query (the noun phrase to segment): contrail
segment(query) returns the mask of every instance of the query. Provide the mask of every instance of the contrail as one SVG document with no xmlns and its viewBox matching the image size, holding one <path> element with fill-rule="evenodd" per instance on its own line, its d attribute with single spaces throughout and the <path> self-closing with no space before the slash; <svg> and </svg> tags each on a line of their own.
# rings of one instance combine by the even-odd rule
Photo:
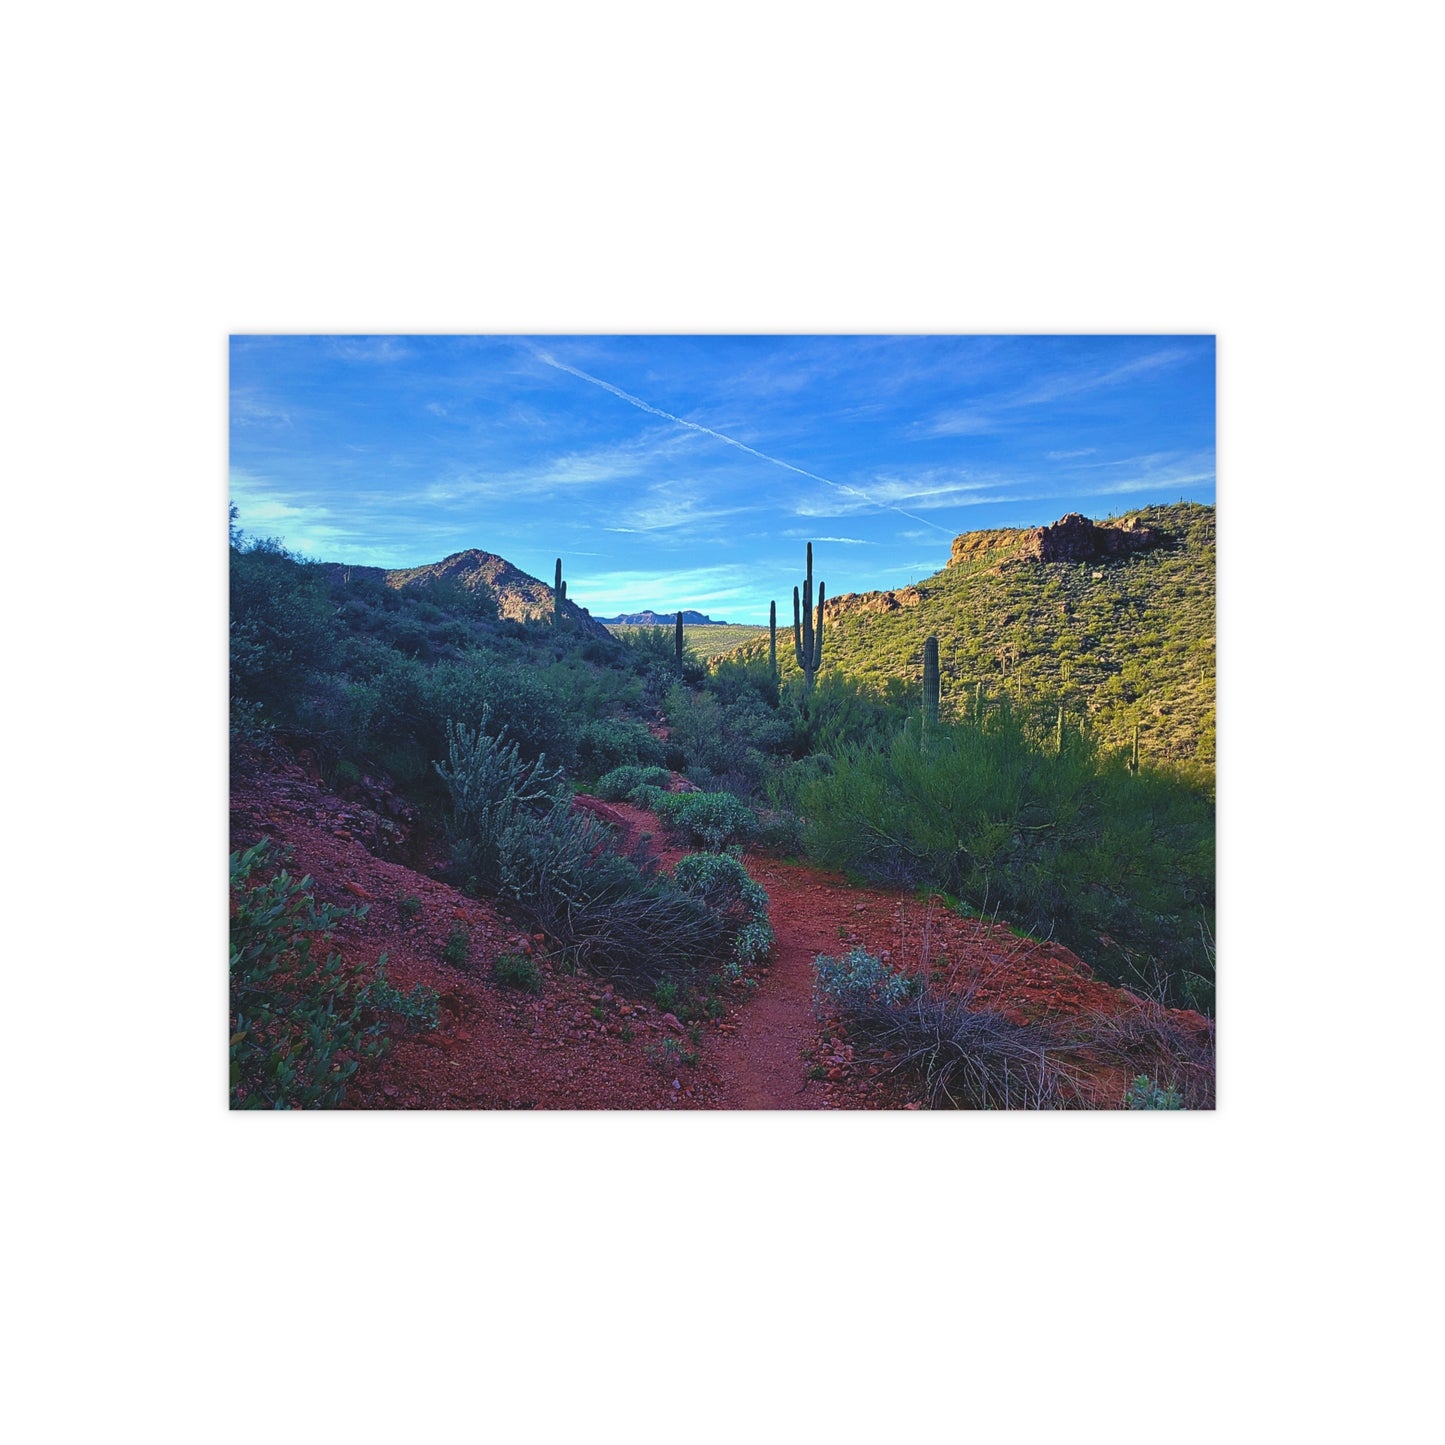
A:
<svg viewBox="0 0 1445 1445">
<path fill-rule="evenodd" d="M 864 490 L 830 480 L 760 451 L 724 434 L 662 410 L 608 382 L 593 376 L 558 360 L 547 352 L 528 344 L 534 356 L 545 364 L 599 387 L 640 410 L 717 440 L 768 463 L 775 465 L 855 497 L 880 510 L 891 510 L 900 515 L 951 536 L 951 530 L 909 512 L 896 505 L 878 502 Z"/>
</svg>

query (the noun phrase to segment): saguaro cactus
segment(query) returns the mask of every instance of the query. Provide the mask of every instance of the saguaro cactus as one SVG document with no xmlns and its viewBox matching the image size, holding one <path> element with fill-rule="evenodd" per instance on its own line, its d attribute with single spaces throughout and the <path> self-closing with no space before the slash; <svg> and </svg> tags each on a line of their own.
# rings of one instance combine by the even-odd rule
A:
<svg viewBox="0 0 1445 1445">
<path fill-rule="evenodd" d="M 559 556 L 556 561 L 554 588 L 554 626 L 561 628 L 564 624 L 564 606 L 566 598 L 566 584 L 562 575 L 562 560 Z"/>
<path fill-rule="evenodd" d="M 1127 767 L 1132 774 L 1138 774 L 1140 758 L 1140 726 L 1136 721 L 1133 731 L 1133 739 L 1131 757 Z"/>
<path fill-rule="evenodd" d="M 680 675 L 683 669 L 684 645 L 684 628 L 682 611 L 680 609 L 676 614 L 674 641 L 676 665 Z"/>
<path fill-rule="evenodd" d="M 794 637 L 796 661 L 804 676 L 805 693 L 810 692 L 821 662 L 823 642 L 824 584 L 819 583 L 816 615 L 813 606 L 813 545 L 808 542 L 805 585 L 801 605 L 798 588 L 794 586 Z"/>
<path fill-rule="evenodd" d="M 775 683 L 778 677 L 777 648 L 776 604 L 774 599 L 770 604 L 770 612 L 769 633 L 770 637 L 769 650 L 770 674 Z"/>
<path fill-rule="evenodd" d="M 1056 741 L 1056 749 L 1057 755 L 1062 756 L 1064 749 L 1064 707 L 1060 705 L 1058 711 Z"/>
<path fill-rule="evenodd" d="M 936 636 L 930 636 L 925 641 L 923 659 L 923 681 L 922 732 L 925 737 L 937 730 L 939 718 L 940 682 L 939 655 L 939 644 Z"/>
</svg>

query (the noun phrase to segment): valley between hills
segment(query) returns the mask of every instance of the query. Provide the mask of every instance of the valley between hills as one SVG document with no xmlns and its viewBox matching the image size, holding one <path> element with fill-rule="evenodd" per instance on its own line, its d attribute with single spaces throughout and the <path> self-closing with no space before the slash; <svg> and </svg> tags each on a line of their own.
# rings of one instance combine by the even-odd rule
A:
<svg viewBox="0 0 1445 1445">
<path fill-rule="evenodd" d="M 728 649 L 695 627 L 605 626 L 552 587 L 477 549 L 404 573 L 305 561 L 274 544 L 233 537 L 231 568 L 232 1107 L 495 1109 L 1209 1108 L 1213 1106 L 1214 509 L 1183 504 L 1023 531 L 962 534 L 937 575 L 884 592 L 805 593 L 812 652 L 795 645 L 790 611 Z"/>
</svg>

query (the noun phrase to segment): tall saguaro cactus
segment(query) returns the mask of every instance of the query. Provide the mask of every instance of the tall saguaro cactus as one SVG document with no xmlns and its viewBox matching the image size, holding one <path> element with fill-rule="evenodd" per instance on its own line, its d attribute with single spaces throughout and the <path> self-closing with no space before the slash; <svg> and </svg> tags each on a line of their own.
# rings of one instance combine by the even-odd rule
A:
<svg viewBox="0 0 1445 1445">
<path fill-rule="evenodd" d="M 823 620 L 824 584 L 819 583 L 816 615 L 813 606 L 813 545 L 808 542 L 805 585 L 801 605 L 798 588 L 794 586 L 794 637 L 796 661 L 804 676 L 805 694 L 811 691 L 821 662 L 823 646 Z"/>
<path fill-rule="evenodd" d="M 680 609 L 676 614 L 674 642 L 676 664 L 679 674 L 683 672 L 684 641 L 684 633 L 683 614 Z"/>
<path fill-rule="evenodd" d="M 561 628 L 564 624 L 564 606 L 566 598 L 566 584 L 562 575 L 562 560 L 559 556 L 556 561 L 554 588 L 554 627 Z"/>
<path fill-rule="evenodd" d="M 925 640 L 923 662 L 923 680 L 922 733 L 925 738 L 938 729 L 939 719 L 940 679 L 938 638 L 931 635 Z"/>
<path fill-rule="evenodd" d="M 778 678 L 777 647 L 776 600 L 770 601 L 769 648 L 770 676 L 775 684 Z"/>
</svg>

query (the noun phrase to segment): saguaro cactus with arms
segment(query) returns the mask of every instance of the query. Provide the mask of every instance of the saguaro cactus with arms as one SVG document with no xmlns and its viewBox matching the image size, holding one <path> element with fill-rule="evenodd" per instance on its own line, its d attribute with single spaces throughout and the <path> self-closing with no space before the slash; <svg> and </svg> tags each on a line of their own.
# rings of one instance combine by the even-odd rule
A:
<svg viewBox="0 0 1445 1445">
<path fill-rule="evenodd" d="M 819 583 L 816 614 L 813 605 L 813 545 L 808 542 L 805 585 L 800 608 L 799 589 L 794 586 L 794 636 L 796 661 L 804 676 L 805 693 L 811 691 L 820 666 L 823 648 L 824 584 Z"/>
</svg>

